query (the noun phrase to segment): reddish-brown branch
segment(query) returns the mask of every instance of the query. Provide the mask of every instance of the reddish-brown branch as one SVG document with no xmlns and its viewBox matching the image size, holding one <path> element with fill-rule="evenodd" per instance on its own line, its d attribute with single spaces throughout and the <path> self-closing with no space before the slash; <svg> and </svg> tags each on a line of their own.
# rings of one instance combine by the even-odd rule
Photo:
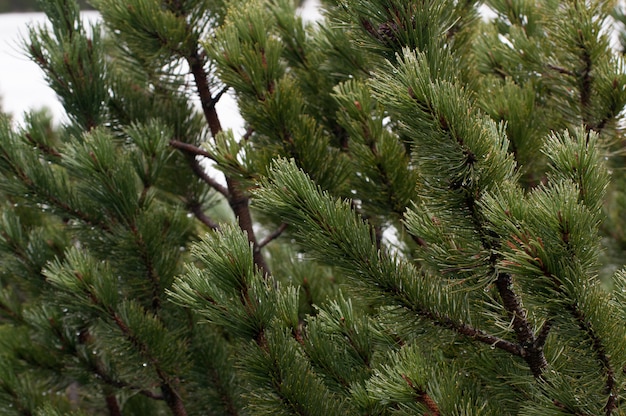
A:
<svg viewBox="0 0 626 416">
<path fill-rule="evenodd" d="M 205 118 L 207 122 L 212 135 L 214 137 L 223 130 L 219 118 L 215 109 L 215 103 L 210 91 L 209 78 L 204 66 L 204 59 L 195 48 L 192 48 L 186 58 L 193 76 Z"/>
<path fill-rule="evenodd" d="M 421 247 L 426 248 L 428 245 L 426 241 L 422 238 L 418 236 L 412 235 L 414 234 L 409 233 L 410 236 L 413 240 L 415 242 Z"/>
<path fill-rule="evenodd" d="M 181 150 L 186 153 L 191 154 L 198 156 L 202 156 L 210 159 L 216 162 L 216 157 L 207 151 L 194 145 L 177 140 L 173 139 L 169 141 L 169 145 L 175 148 Z"/>
<path fill-rule="evenodd" d="M 109 416 L 122 416 L 121 410 L 119 406 L 119 404 L 115 395 L 113 394 L 107 394 L 105 398 L 106 405 L 109 413 Z"/>
<path fill-rule="evenodd" d="M 254 130 L 253 129 L 249 127 L 246 131 L 241 140 L 248 141 L 254 132 Z"/>
<path fill-rule="evenodd" d="M 198 220 L 208 227 L 213 230 L 219 230 L 220 228 L 219 224 L 217 223 L 204 213 L 200 204 L 198 203 L 192 203 L 189 207 L 191 211 Z"/>
<path fill-rule="evenodd" d="M 284 223 L 282 223 L 276 230 L 266 237 L 258 244 L 258 249 L 262 248 L 280 236 L 285 230 L 288 226 L 288 224 Z"/>
<path fill-rule="evenodd" d="M 265 274 L 269 274 L 269 268 L 261 252 L 258 248 L 249 206 L 249 198 L 244 192 L 239 181 L 233 178 L 226 177 L 227 187 L 228 191 L 227 198 L 230 206 L 238 220 L 239 227 L 247 233 L 248 240 L 253 244 L 254 250 L 253 259 L 258 268 Z M 215 100 L 211 95 L 207 72 L 204 67 L 205 60 L 194 47 L 192 48 L 186 57 L 188 63 L 199 95 L 204 115 L 212 135 L 214 137 L 222 131 L 222 127 L 215 108 Z M 200 175 L 201 173 L 197 168 L 193 171 Z M 202 179 L 209 175 L 203 174 Z"/>
<path fill-rule="evenodd" d="M 208 174 L 196 156 L 200 156 L 215 160 L 214 156 L 204 150 L 193 145 L 176 140 L 171 140 L 169 145 L 180 150 L 186 154 L 191 168 L 195 175 L 225 197 L 229 199 L 229 190 L 221 184 L 214 178 Z"/>
<path fill-rule="evenodd" d="M 552 70 L 558 72 L 558 73 L 570 76 L 575 76 L 575 74 L 571 71 L 565 68 L 550 64 L 548 64 L 547 67 Z"/>
<path fill-rule="evenodd" d="M 419 386 L 417 386 L 411 381 L 409 377 L 402 373 L 401 376 L 407 383 L 412 390 L 416 393 L 418 397 L 418 401 L 426 406 L 429 411 L 429 416 L 440 416 L 440 411 L 437 404 L 434 400 L 424 389 Z"/>
<path fill-rule="evenodd" d="M 249 199 L 240 188 L 238 181 L 227 177 L 226 180 L 230 194 L 229 203 L 238 220 L 239 227 L 247 233 L 248 240 L 253 244 L 253 258 L 254 262 L 263 273 L 267 275 L 269 274 L 269 268 L 265 260 L 261 251 L 258 247 L 258 243 L 253 228 L 253 224 L 249 207 Z"/>
<path fill-rule="evenodd" d="M 36 147 L 40 150 L 45 154 L 59 158 L 63 155 L 60 153 L 55 149 L 42 143 L 35 141 L 31 135 L 32 134 L 26 133 L 24 137 L 26 138 L 29 143 Z"/>
<path fill-rule="evenodd" d="M 221 194 L 228 199 L 231 197 L 230 192 L 227 187 L 225 187 L 221 184 L 214 178 L 208 174 L 205 169 L 201 164 L 193 155 L 189 157 L 191 167 L 194 173 L 201 179 L 215 190 Z"/>
<path fill-rule="evenodd" d="M 543 348 L 544 346 L 553 324 L 551 320 L 549 320 L 544 323 L 539 332 L 536 338 L 535 343 L 536 344 L 538 348 Z"/>
</svg>

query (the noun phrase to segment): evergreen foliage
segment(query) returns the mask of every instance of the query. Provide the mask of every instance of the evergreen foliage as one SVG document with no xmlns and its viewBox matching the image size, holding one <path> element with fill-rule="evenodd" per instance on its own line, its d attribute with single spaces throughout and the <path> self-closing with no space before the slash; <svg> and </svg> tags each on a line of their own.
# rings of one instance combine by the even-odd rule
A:
<svg viewBox="0 0 626 416">
<path fill-rule="evenodd" d="M 481 19 L 478 1 L 407 0 L 324 1 L 322 21 L 304 24 L 294 0 L 92 0 L 104 19 L 101 24 L 84 25 L 74 0 L 41 1 L 52 27 L 32 27 L 24 46 L 62 102 L 68 117 L 58 128 L 45 112 L 27 114 L 21 126 L 0 116 L 0 337 L 0 413 L 4 415 L 460 415 L 626 415 L 626 242 L 623 108 L 626 104 L 626 77 L 622 54 L 611 47 L 612 24 L 626 19 L 614 1 L 485 0 L 495 18 Z M 245 134 L 223 130 L 216 105 L 225 94 L 234 94 L 245 122 Z"/>
</svg>

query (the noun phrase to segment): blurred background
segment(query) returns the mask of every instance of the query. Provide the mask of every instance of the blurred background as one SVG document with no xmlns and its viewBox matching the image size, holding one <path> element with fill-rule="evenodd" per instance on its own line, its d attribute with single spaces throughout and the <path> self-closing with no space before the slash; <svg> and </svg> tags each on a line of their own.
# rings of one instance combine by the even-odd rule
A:
<svg viewBox="0 0 626 416">
<path fill-rule="evenodd" d="M 37 0 L 0 0 L 0 13 L 17 12 L 28 12 L 39 11 L 37 4 Z M 78 2 L 83 10 L 91 9 L 86 0 L 79 0 Z"/>
</svg>

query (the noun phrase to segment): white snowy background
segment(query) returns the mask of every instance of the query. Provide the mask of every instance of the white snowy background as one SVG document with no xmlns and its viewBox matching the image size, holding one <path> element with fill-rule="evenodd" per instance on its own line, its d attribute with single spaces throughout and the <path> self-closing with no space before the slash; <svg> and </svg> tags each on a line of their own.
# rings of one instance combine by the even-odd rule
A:
<svg viewBox="0 0 626 416">
<path fill-rule="evenodd" d="M 3 110 L 13 115 L 14 120 L 19 123 L 23 118 L 24 113 L 34 109 L 47 108 L 51 111 L 56 122 L 63 122 L 64 111 L 55 94 L 47 85 L 43 77 L 43 73 L 36 64 L 28 59 L 24 50 L 23 39 L 27 38 L 29 26 L 46 24 L 45 14 L 41 13 L 9 13 L 0 15 L 0 105 Z M 227 129 L 231 128 L 236 132 L 242 131 L 243 122 L 238 113 L 237 107 L 233 98 L 229 96 L 224 96 L 217 107 L 223 127 Z M 319 18 L 318 5 L 318 0 L 308 0 L 300 12 L 305 21 L 312 21 Z M 99 13 L 92 11 L 80 13 L 85 20 L 95 22 L 99 20 Z"/>
</svg>

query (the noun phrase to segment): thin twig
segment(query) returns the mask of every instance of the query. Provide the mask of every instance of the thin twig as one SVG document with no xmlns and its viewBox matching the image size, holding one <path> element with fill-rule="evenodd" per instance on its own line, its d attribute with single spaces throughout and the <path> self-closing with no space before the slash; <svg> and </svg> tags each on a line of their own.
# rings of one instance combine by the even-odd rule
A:
<svg viewBox="0 0 626 416">
<path fill-rule="evenodd" d="M 219 230 L 220 228 L 219 224 L 214 221 L 208 216 L 204 212 L 200 204 L 198 203 L 193 203 L 189 205 L 190 211 L 194 214 L 197 219 L 208 227 L 213 230 Z"/>
<path fill-rule="evenodd" d="M 567 69 L 562 67 L 550 64 L 549 64 L 546 66 L 550 69 L 562 74 L 570 76 L 575 76 L 575 73 L 570 70 Z"/>
<path fill-rule="evenodd" d="M 422 237 L 416 236 L 409 232 L 409 236 L 411 237 L 413 241 L 417 243 L 420 247 L 424 248 L 428 247 L 428 244 Z"/>
<path fill-rule="evenodd" d="M 217 162 L 216 157 L 207 151 L 194 145 L 177 140 L 173 139 L 169 141 L 169 145 L 175 148 L 181 150 L 186 153 L 205 157 Z"/>
<path fill-rule="evenodd" d="M 228 189 L 221 184 L 214 178 L 207 173 L 204 168 L 198 160 L 193 155 L 189 155 L 190 165 L 193 171 L 197 176 L 214 189 L 225 197 L 230 198 L 231 194 Z"/>
<path fill-rule="evenodd" d="M 254 129 L 249 127 L 246 131 L 242 138 L 244 141 L 248 141 L 254 132 Z"/>
<path fill-rule="evenodd" d="M 216 95 L 212 97 L 211 102 L 211 107 L 215 107 L 215 106 L 219 101 L 223 95 L 224 94 L 228 91 L 230 87 L 228 86 L 226 86 L 220 90 Z"/>
<path fill-rule="evenodd" d="M 508 352 L 515 356 L 524 357 L 524 350 L 520 345 L 487 333 L 480 329 L 475 328 L 467 324 L 454 322 L 449 318 L 445 317 L 438 322 L 434 322 L 435 324 L 450 328 L 461 334 L 494 347 Z"/>
<path fill-rule="evenodd" d="M 205 150 L 191 144 L 172 139 L 169 143 L 171 146 L 184 152 L 188 157 L 190 165 L 194 173 L 201 179 L 226 198 L 229 198 L 229 192 L 227 188 L 222 185 L 214 178 L 207 174 L 200 162 L 196 158 L 196 156 L 201 156 L 216 161 L 215 157 Z"/>
<path fill-rule="evenodd" d="M 33 139 L 32 135 L 30 133 L 26 133 L 25 136 L 29 143 L 36 147 L 44 153 L 55 157 L 60 158 L 62 157 L 62 154 L 52 147 L 48 146 Z"/>
<path fill-rule="evenodd" d="M 286 223 L 282 223 L 276 230 L 266 237 L 259 243 L 257 247 L 260 249 L 262 248 L 272 241 L 280 236 L 285 230 L 288 226 L 288 224 Z"/>
<path fill-rule="evenodd" d="M 540 329 L 535 341 L 535 344 L 537 348 L 543 348 L 543 345 L 544 346 L 553 324 L 551 320 L 547 320 L 542 326 Z"/>
</svg>

